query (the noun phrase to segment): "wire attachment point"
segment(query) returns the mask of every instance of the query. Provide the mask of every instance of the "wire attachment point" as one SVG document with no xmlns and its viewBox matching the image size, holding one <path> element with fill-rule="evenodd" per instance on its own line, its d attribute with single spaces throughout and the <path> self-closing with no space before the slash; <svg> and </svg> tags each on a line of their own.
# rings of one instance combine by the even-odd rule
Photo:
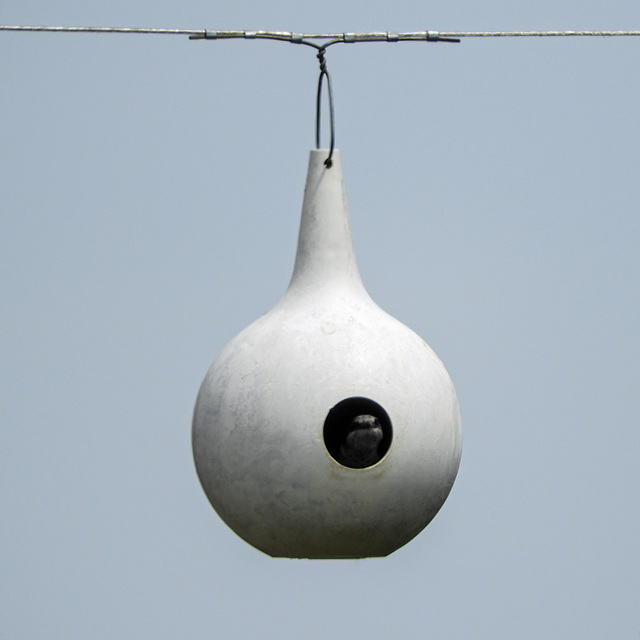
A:
<svg viewBox="0 0 640 640">
<path fill-rule="evenodd" d="M 196 33 L 189 36 L 189 40 L 198 40 L 202 39 L 207 40 L 214 40 L 218 39 L 218 35 L 216 31 L 209 31 L 205 29 L 200 33 Z"/>
<path fill-rule="evenodd" d="M 445 42 L 460 43 L 460 40 L 461 39 L 447 36 L 443 36 L 437 31 L 426 31 L 426 40 L 432 42 Z"/>
</svg>

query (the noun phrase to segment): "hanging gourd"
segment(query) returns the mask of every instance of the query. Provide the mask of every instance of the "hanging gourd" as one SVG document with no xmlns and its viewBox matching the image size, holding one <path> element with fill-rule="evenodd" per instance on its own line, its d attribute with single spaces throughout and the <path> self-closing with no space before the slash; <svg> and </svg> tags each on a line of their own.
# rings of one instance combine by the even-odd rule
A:
<svg viewBox="0 0 640 640">
<path fill-rule="evenodd" d="M 357 558 L 388 555 L 416 536 L 434 517 L 449 494 L 458 470 L 461 451 L 461 425 L 455 389 L 441 361 L 422 339 L 375 304 L 362 284 L 355 258 L 339 153 L 331 149 L 332 161 L 326 162 L 327 150 L 311 151 L 294 270 L 288 290 L 274 308 L 237 335 L 223 350 L 206 374 L 197 399 L 193 422 L 193 450 L 197 471 L 206 495 L 222 519 L 245 541 L 272 556 L 302 558 Z"/>
<path fill-rule="evenodd" d="M 456 395 L 451 381 L 440 360 L 420 337 L 383 311 L 368 296 L 361 281 L 354 254 L 339 154 L 334 152 L 334 120 L 331 81 L 325 62 L 325 49 L 339 43 L 386 41 L 460 42 L 460 38 L 477 37 L 639 36 L 640 31 L 491 31 L 441 32 L 436 31 L 306 34 L 281 31 L 223 31 L 139 28 L 18 26 L 0 25 L 0 31 L 41 31 L 106 33 L 183 34 L 194 40 L 247 39 L 264 38 L 313 47 L 320 62 L 316 115 L 316 148 L 319 144 L 320 102 L 323 80 L 327 81 L 331 110 L 331 149 L 311 151 L 294 272 L 287 292 L 275 307 L 232 340 L 209 369 L 198 394 L 193 421 L 193 449 L 197 471 L 205 493 L 223 520 L 247 542 L 273 556 L 305 558 L 356 558 L 388 555 L 413 538 L 430 522 L 446 500 L 456 476 L 461 452 L 461 423 Z"/>
</svg>

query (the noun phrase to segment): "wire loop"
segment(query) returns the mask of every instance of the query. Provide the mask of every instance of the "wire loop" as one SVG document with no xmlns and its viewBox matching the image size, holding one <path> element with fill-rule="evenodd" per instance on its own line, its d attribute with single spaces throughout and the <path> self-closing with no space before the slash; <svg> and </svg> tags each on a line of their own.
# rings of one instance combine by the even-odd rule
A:
<svg viewBox="0 0 640 640">
<path fill-rule="evenodd" d="M 321 113 L 321 109 L 323 82 L 326 77 L 329 106 L 330 132 L 330 143 L 329 154 L 324 163 L 327 168 L 332 167 L 332 159 L 335 143 L 335 123 L 333 93 L 331 78 L 326 66 L 325 53 L 325 47 L 319 47 L 317 57 L 320 63 L 320 72 L 317 91 L 316 102 L 316 149 L 320 149 Z"/>
</svg>

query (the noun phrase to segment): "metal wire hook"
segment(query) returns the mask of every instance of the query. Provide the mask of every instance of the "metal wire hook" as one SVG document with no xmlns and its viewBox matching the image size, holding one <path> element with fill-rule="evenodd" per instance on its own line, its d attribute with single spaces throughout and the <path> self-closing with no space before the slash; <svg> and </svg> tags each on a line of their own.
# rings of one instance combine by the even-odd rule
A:
<svg viewBox="0 0 640 640">
<path fill-rule="evenodd" d="M 318 52 L 317 57 L 320 63 L 320 74 L 318 84 L 316 102 L 316 149 L 320 149 L 321 111 L 321 103 L 323 82 L 326 77 L 329 102 L 330 118 L 330 145 L 329 154 L 324 163 L 327 168 L 332 167 L 332 159 L 335 143 L 335 123 L 333 93 L 332 86 L 331 77 L 326 67 L 325 54 L 326 47 L 318 47 Z"/>
</svg>

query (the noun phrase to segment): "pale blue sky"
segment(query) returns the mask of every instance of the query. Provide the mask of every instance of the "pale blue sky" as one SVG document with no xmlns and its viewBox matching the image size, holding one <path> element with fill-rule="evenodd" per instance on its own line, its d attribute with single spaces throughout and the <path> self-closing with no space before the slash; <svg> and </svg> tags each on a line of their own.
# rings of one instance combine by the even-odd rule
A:
<svg viewBox="0 0 640 640">
<path fill-rule="evenodd" d="M 357 253 L 364 282 L 376 302 L 420 334 L 442 358 L 459 392 L 465 441 L 459 477 L 443 510 L 420 536 L 387 559 L 324 562 L 273 560 L 245 544 L 220 521 L 200 489 L 190 454 L 190 420 L 197 389 L 212 360 L 230 338 L 278 301 L 292 270 L 308 152 L 313 145 L 317 62 L 312 49 L 262 41 L 192 42 L 185 37 L 0 33 L 0 250 L 2 255 L 0 489 L 1 576 L 0 637 L 21 639 L 266 638 L 594 639 L 637 638 L 640 631 L 640 423 L 639 394 L 640 87 L 637 81 L 640 39 L 466 40 L 459 45 L 418 43 L 337 45 L 326 56 L 334 83 L 337 128 Z M 310 31 L 532 29 L 639 29 L 638 1 L 513 3 L 337 2 L 224 3 L 180 2 L 43 3 L 3 1 L 0 23 Z"/>
</svg>

